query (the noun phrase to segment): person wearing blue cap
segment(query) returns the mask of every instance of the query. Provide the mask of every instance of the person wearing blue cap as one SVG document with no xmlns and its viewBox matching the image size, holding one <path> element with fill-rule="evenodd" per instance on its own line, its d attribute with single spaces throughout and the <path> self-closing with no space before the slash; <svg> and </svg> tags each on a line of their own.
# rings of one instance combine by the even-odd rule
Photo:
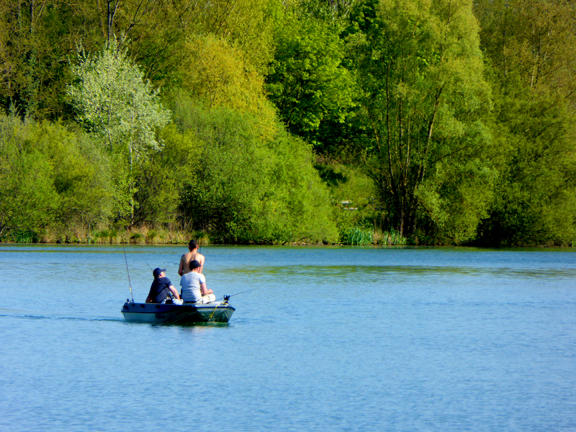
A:
<svg viewBox="0 0 576 432">
<path fill-rule="evenodd" d="M 170 291 L 176 299 L 180 299 L 178 292 L 169 279 L 165 275 L 166 269 L 155 268 L 153 271 L 154 280 L 151 286 L 150 291 L 146 300 L 146 303 L 162 303 L 170 297 Z"/>
</svg>

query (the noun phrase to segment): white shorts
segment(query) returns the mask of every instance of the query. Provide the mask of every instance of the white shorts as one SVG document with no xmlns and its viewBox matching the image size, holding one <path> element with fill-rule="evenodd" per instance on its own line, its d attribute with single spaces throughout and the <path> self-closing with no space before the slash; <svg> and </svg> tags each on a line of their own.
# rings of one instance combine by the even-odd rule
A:
<svg viewBox="0 0 576 432">
<path fill-rule="evenodd" d="M 212 302 L 216 300 L 216 298 L 214 294 L 210 294 L 208 295 L 202 296 L 201 299 L 196 302 L 197 303 L 205 304 L 208 303 Z"/>
</svg>

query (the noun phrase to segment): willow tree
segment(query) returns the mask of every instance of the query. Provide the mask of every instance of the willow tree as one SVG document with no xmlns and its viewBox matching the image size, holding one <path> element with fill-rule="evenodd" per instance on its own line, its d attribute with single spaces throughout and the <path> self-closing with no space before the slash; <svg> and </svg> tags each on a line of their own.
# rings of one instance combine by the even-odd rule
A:
<svg viewBox="0 0 576 432">
<path fill-rule="evenodd" d="M 131 222 L 134 217 L 134 170 L 140 162 L 147 159 L 149 152 L 161 150 L 161 144 L 156 138 L 156 129 L 167 124 L 170 118 L 168 110 L 164 109 L 160 103 L 157 91 L 145 80 L 139 67 L 129 59 L 127 51 L 119 46 L 116 40 L 112 40 L 99 54 L 94 56 L 81 51 L 78 55 L 78 64 L 72 66 L 72 71 L 77 80 L 68 87 L 68 95 L 78 114 L 78 119 L 89 131 L 98 135 L 111 153 L 119 156 L 127 165 L 127 173 L 116 178 L 118 189 L 119 204 L 129 204 Z M 122 161 L 120 167 L 125 168 Z"/>
<path fill-rule="evenodd" d="M 363 107 L 366 123 L 371 131 L 365 144 L 365 163 L 379 190 L 391 226 L 404 235 L 414 234 L 418 228 L 439 232 L 455 241 L 463 241 L 473 236 L 479 220 L 484 216 L 491 197 L 492 171 L 483 163 L 482 152 L 488 140 L 481 118 L 489 104 L 489 89 L 483 78 L 483 60 L 479 45 L 478 24 L 472 12 L 471 2 L 467 0 L 382 0 L 377 11 L 377 16 L 365 35 L 351 39 L 358 53 L 359 79 L 364 90 Z"/>
</svg>

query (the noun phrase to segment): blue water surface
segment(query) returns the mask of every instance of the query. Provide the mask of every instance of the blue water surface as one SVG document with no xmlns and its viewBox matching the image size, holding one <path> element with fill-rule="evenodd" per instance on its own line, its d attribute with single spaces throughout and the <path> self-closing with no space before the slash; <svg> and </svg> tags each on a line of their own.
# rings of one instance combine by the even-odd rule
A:
<svg viewBox="0 0 576 432">
<path fill-rule="evenodd" d="M 127 298 L 144 301 L 152 279 L 151 267 L 167 268 L 167 276 L 178 286 L 177 267 L 183 247 L 141 246 L 122 246 L 0 245 L 0 431 L 481 431 L 576 431 L 576 253 L 572 250 L 485 250 L 466 248 L 260 247 L 202 247 L 208 285 L 217 295 L 236 294 L 230 301 L 237 309 L 228 326 L 157 326 L 125 323 L 119 309 Z"/>
</svg>

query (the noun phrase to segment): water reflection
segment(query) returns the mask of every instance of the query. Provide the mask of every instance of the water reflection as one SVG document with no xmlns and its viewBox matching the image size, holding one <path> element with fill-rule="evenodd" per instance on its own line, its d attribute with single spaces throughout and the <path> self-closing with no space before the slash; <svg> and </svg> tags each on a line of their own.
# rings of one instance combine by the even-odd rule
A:
<svg viewBox="0 0 576 432">
<path fill-rule="evenodd" d="M 273 278 L 280 277 L 288 278 L 313 276 L 319 279 L 327 277 L 342 277 L 350 275 L 361 276 L 394 274 L 421 277 L 440 275 L 456 275 L 479 276 L 486 275 L 505 277 L 543 278 L 576 278 L 576 269 L 554 268 L 530 269 L 502 268 L 483 268 L 460 266 L 397 266 L 382 265 L 324 266 L 296 265 L 294 266 L 273 266 L 245 267 L 225 270 L 221 272 L 234 276 L 240 276 L 244 277 L 256 274 Z"/>
</svg>

